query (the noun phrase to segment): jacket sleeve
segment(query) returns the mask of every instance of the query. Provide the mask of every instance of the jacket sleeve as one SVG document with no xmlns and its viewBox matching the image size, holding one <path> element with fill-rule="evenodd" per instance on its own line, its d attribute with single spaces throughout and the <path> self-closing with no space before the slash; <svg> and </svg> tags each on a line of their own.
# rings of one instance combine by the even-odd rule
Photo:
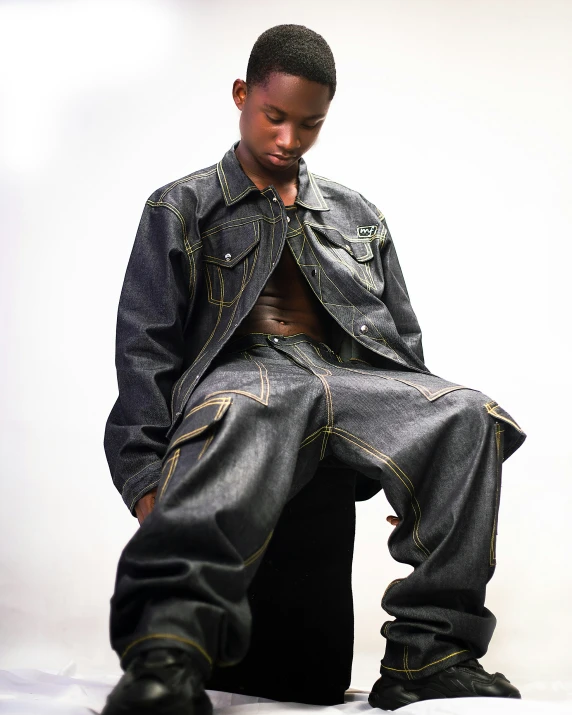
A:
<svg viewBox="0 0 572 715">
<path fill-rule="evenodd" d="M 425 367 L 421 329 L 411 303 L 392 237 L 389 231 L 385 218 L 380 210 L 374 207 L 380 222 L 380 246 L 384 279 L 384 285 L 383 300 L 391 315 L 400 336 L 407 346 Z"/>
<path fill-rule="evenodd" d="M 145 205 L 128 263 L 119 301 L 116 329 L 115 362 L 119 394 L 105 425 L 104 447 L 113 482 L 133 516 L 136 502 L 159 483 L 163 458 L 168 444 L 165 436 L 171 424 L 170 401 L 173 386 L 182 371 L 184 348 L 183 330 L 188 310 L 192 275 L 189 255 L 185 249 L 186 242 L 183 216 L 172 205 L 148 200 Z"/>
</svg>

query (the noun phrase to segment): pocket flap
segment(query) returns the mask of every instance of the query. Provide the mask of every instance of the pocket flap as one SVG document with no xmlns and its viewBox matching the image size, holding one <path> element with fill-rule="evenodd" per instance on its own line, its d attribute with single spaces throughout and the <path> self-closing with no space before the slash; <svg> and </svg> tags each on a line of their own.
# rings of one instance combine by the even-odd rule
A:
<svg viewBox="0 0 572 715">
<path fill-rule="evenodd" d="M 331 243 L 345 250 L 358 262 L 366 262 L 373 258 L 373 253 L 371 247 L 371 238 L 362 239 L 354 237 L 350 237 L 343 234 L 337 229 L 333 227 L 313 224 L 309 224 L 313 230 L 326 238 Z"/>
<path fill-rule="evenodd" d="M 507 459 L 520 447 L 525 440 L 527 435 L 506 410 L 504 410 L 496 401 L 492 400 L 485 405 L 485 408 L 492 417 L 502 421 L 505 425 L 504 449 L 503 462 Z"/>
<path fill-rule="evenodd" d="M 223 418 L 232 402 L 232 396 L 217 395 L 187 410 L 183 416 L 171 441 L 168 448 L 168 454 L 183 442 L 190 440 L 200 435 Z"/>
<path fill-rule="evenodd" d="M 260 230 L 259 221 L 227 227 L 203 237 L 204 255 L 204 261 L 228 268 L 232 268 L 254 249 L 260 241 Z"/>
</svg>

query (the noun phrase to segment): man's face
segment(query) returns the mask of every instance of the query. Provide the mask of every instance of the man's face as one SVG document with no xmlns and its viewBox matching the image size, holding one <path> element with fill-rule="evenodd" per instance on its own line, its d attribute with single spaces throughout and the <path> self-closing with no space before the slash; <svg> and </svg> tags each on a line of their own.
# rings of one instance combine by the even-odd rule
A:
<svg viewBox="0 0 572 715">
<path fill-rule="evenodd" d="M 290 170 L 300 157 L 310 149 L 317 139 L 330 105 L 330 90 L 328 86 L 299 77 L 281 73 L 272 73 L 265 85 L 255 85 L 248 88 L 242 80 L 236 80 L 233 89 L 233 97 L 237 106 L 241 111 L 240 125 L 241 139 L 254 159 L 266 169 L 273 173 Z"/>
</svg>

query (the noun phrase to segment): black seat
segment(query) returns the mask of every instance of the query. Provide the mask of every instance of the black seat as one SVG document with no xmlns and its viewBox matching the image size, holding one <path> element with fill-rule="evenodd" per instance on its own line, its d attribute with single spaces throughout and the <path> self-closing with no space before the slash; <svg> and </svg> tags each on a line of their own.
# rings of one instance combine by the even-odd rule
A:
<svg viewBox="0 0 572 715">
<path fill-rule="evenodd" d="M 344 703 L 344 692 L 350 687 L 353 653 L 354 621 L 351 579 L 355 529 L 355 499 L 367 499 L 379 490 L 378 484 L 333 461 L 322 462 L 312 480 L 285 506 L 248 593 L 252 616 L 251 643 L 246 657 L 237 665 L 230 667 L 215 667 L 206 685 L 207 689 L 258 696 L 275 700 L 327 705 Z"/>
</svg>

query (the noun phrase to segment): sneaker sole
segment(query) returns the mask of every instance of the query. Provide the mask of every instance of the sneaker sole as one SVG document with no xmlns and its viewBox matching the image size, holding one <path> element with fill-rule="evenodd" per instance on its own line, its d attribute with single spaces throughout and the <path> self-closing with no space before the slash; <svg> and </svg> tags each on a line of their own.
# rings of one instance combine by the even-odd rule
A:
<svg viewBox="0 0 572 715">
<path fill-rule="evenodd" d="M 368 701 L 370 706 L 384 710 L 392 711 L 419 701 L 437 699 L 448 699 L 462 697 L 488 697 L 486 696 L 479 696 L 469 693 L 448 696 L 442 693 L 436 691 L 420 689 L 415 692 L 407 690 L 397 683 L 396 685 L 384 689 L 383 694 L 373 691 L 369 694 Z M 501 697 L 509 699 L 519 699 L 519 695 L 507 695 Z"/>
</svg>

